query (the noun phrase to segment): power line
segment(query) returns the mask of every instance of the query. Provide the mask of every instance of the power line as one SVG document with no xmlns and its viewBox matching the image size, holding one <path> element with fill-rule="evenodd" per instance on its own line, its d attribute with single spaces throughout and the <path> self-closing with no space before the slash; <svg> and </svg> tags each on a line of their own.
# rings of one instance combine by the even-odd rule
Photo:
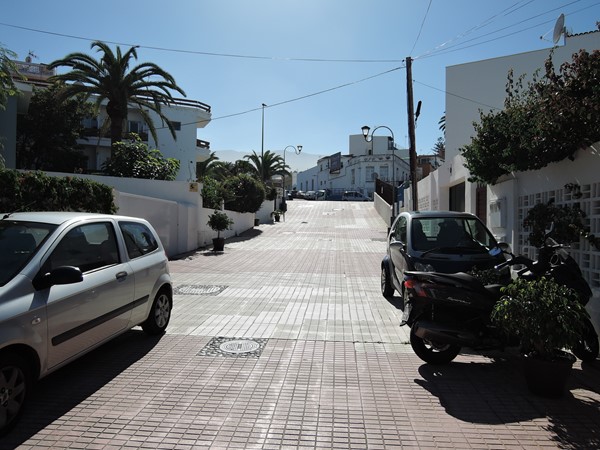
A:
<svg viewBox="0 0 600 450">
<path fill-rule="evenodd" d="M 189 50 L 161 47 L 151 46 L 98 39 L 55 32 L 0 22 L 0 25 L 12 28 L 38 33 L 92 42 L 95 41 L 101 41 L 110 44 L 122 46 L 136 47 L 145 49 L 169 52 L 208 56 L 219 57 L 262 60 L 281 61 L 310 62 L 358 63 L 401 63 L 402 59 L 380 59 L 374 60 L 352 59 L 332 59 L 310 58 L 277 57 L 253 55 L 234 54 L 211 52 Z"/>
<path fill-rule="evenodd" d="M 269 105 L 264 108 L 271 108 L 295 102 L 319 95 L 323 94 L 347 87 L 367 81 L 405 68 L 407 66 L 399 66 L 361 79 L 346 83 L 337 86 L 301 96 L 295 98 L 269 104 Z M 262 110 L 262 106 L 260 107 L 254 108 L 244 111 L 216 117 L 209 120 L 189 122 L 190 123 L 182 123 L 181 126 L 191 125 L 195 125 L 198 123 L 207 123 L 215 120 L 219 120 L 243 115 L 257 111 Z M 165 129 L 169 127 L 158 127 L 156 129 Z"/>
<path fill-rule="evenodd" d="M 421 59 L 461 50 L 488 43 L 530 30 L 537 27 L 555 22 L 554 18 L 511 33 L 506 34 L 480 42 L 469 45 L 464 45 L 465 43 L 476 41 L 532 20 L 580 2 L 582 0 L 576 0 L 540 14 L 522 20 L 516 23 L 509 25 L 488 33 L 486 35 L 480 36 L 443 48 L 440 46 L 415 58 L 416 59 Z M 569 14 L 576 14 L 596 6 L 600 5 L 600 1 L 593 4 L 574 11 Z M 443 46 L 452 41 L 452 40 L 442 44 Z"/>
<path fill-rule="evenodd" d="M 409 55 L 412 55 L 412 51 L 413 52 L 420 37 L 425 23 L 427 17 L 431 6 L 432 0 L 429 0 L 429 3 L 424 17 L 420 27 L 419 31 Z"/>
<path fill-rule="evenodd" d="M 500 111 L 503 109 L 501 108 L 495 107 L 463 96 L 446 91 L 418 81 L 413 79 L 413 82 L 429 88 L 443 93 L 454 97 L 462 99 L 466 101 L 490 108 L 491 110 Z"/>
</svg>

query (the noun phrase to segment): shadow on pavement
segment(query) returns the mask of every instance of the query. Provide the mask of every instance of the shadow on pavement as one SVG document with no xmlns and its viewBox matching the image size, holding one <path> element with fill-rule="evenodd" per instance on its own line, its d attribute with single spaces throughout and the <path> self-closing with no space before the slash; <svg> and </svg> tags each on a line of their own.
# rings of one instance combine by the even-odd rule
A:
<svg viewBox="0 0 600 450">
<path fill-rule="evenodd" d="M 150 336 L 140 330 L 136 329 L 129 331 L 67 365 L 40 381 L 34 389 L 21 419 L 12 431 L 2 438 L 0 448 L 13 448 L 17 447 L 80 404 L 152 350 L 160 340 L 162 336 Z"/>
<path fill-rule="evenodd" d="M 596 389 L 590 386 L 598 386 L 600 371 L 595 368 L 591 370 L 574 369 L 568 388 L 564 396 L 558 399 L 549 399 L 536 396 L 527 389 L 518 358 L 493 360 L 493 362 L 454 362 L 444 366 L 435 366 L 424 364 L 418 368 L 423 379 L 415 379 L 415 383 L 421 386 L 437 397 L 447 413 L 460 420 L 473 423 L 494 425 L 524 422 L 536 419 L 545 419 L 549 421 L 548 430 L 554 433 L 554 439 L 561 448 L 581 449 L 600 448 L 600 404 Z M 595 392 L 591 396 L 581 389 Z"/>
</svg>

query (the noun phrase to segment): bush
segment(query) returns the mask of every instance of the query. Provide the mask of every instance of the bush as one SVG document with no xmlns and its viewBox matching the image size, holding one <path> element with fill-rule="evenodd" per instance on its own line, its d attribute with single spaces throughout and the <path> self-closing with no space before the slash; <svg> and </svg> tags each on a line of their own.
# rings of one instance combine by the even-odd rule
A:
<svg viewBox="0 0 600 450">
<path fill-rule="evenodd" d="M 202 182 L 203 186 L 201 196 L 202 194 L 202 203 L 204 208 L 213 209 L 221 209 L 221 202 L 226 198 L 232 197 L 224 189 L 223 184 L 211 177 L 208 176 L 203 178 Z"/>
<path fill-rule="evenodd" d="M 117 211 L 113 199 L 112 188 L 94 181 L 75 177 L 51 177 L 42 172 L 37 171 L 27 172 L 19 172 L 15 170 L 6 169 L 0 171 L 0 211 L 4 212 L 29 211 L 74 211 L 113 214 Z"/>
<path fill-rule="evenodd" d="M 150 150 L 137 134 L 131 133 L 129 141 L 116 142 L 113 146 L 113 155 L 101 166 L 108 176 L 164 180 L 175 180 L 180 167 L 180 162 L 173 158 L 163 158 L 162 154 L 157 150 Z"/>
<path fill-rule="evenodd" d="M 231 192 L 232 198 L 225 198 L 225 209 L 243 213 L 247 212 L 256 213 L 260 208 L 265 198 L 265 191 L 263 183 L 248 175 L 242 174 L 226 179 L 223 185 L 223 189 L 227 192 Z"/>
</svg>

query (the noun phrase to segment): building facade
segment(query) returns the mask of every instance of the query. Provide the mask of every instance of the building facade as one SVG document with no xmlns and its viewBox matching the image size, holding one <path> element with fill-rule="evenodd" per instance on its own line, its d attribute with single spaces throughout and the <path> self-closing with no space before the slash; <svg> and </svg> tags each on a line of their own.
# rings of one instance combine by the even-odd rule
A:
<svg viewBox="0 0 600 450">
<path fill-rule="evenodd" d="M 152 137 L 138 110 L 132 107 L 128 113 L 126 132 L 136 132 L 151 149 L 158 149 L 164 158 L 174 158 L 180 161 L 180 169 L 175 180 L 182 181 L 196 181 L 196 162 L 207 158 L 209 144 L 197 138 L 197 130 L 207 126 L 211 120 L 211 107 L 201 102 L 187 99 L 175 99 L 173 103 L 162 107 L 162 112 L 173 124 L 176 130 L 176 139 L 173 138 L 168 128 L 154 112 L 149 111 L 157 132 L 157 143 Z M 6 110 L 0 112 L 0 135 L 4 138 L 3 147 L 0 151 L 7 168 L 16 168 L 17 116 L 27 114 L 29 103 L 35 89 L 42 89 L 49 84 L 48 79 L 55 74 L 55 70 L 48 70 L 44 64 L 38 64 L 28 60 L 15 62 L 20 74 L 26 79 L 16 79 L 15 83 L 19 88 L 22 95 L 10 98 Z M 100 170 L 103 164 L 110 155 L 110 138 L 100 136 L 100 131 L 107 118 L 105 104 L 100 107 L 99 117 L 89 118 L 84 121 L 86 137 L 79 142 L 87 159 L 87 166 L 82 169 L 86 172 L 95 172 Z"/>
<path fill-rule="evenodd" d="M 334 198 L 341 195 L 345 191 L 357 191 L 372 198 L 375 187 L 375 180 L 379 179 L 390 183 L 400 185 L 410 177 L 410 173 L 408 149 L 398 148 L 391 137 L 383 136 L 374 136 L 372 140 L 367 142 L 362 135 L 349 135 L 349 154 L 338 153 L 319 159 L 315 167 L 298 173 L 296 185 L 297 189 L 305 192 L 323 190 L 327 191 L 329 196 Z"/>
</svg>

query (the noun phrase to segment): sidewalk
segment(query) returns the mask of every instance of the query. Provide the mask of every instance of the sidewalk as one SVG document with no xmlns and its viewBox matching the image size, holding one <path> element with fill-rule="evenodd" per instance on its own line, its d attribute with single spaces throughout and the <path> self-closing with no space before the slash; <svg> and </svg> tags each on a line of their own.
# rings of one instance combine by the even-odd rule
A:
<svg viewBox="0 0 600 450">
<path fill-rule="evenodd" d="M 170 263 L 176 291 L 173 316 L 166 335 L 152 340 L 137 328 L 43 380 L 17 430 L 0 441 L 0 449 L 9 448 L 291 449 L 401 449 L 600 448 L 600 361 L 583 368 L 577 361 L 567 396 L 555 401 L 532 396 L 527 390 L 517 360 L 498 354 L 493 357 L 464 353 L 446 367 L 426 366 L 410 349 L 407 327 L 399 328 L 400 311 L 380 295 L 380 261 L 385 252 L 386 226 L 368 202 L 288 201 L 288 212 L 279 224 L 263 224 L 237 238 L 227 239 L 224 253 L 203 250 Z"/>
</svg>

